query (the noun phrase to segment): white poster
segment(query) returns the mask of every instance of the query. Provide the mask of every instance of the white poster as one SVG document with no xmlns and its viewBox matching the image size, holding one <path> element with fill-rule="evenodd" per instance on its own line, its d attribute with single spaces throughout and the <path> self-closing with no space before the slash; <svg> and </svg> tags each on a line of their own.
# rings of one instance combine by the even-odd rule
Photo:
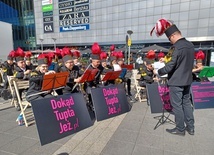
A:
<svg viewBox="0 0 214 155">
<path fill-rule="evenodd" d="M 211 52 L 210 65 L 210 67 L 214 67 L 214 51 L 212 52 Z"/>
<path fill-rule="evenodd" d="M 42 6 L 46 5 L 53 4 L 52 0 L 42 0 Z"/>
</svg>

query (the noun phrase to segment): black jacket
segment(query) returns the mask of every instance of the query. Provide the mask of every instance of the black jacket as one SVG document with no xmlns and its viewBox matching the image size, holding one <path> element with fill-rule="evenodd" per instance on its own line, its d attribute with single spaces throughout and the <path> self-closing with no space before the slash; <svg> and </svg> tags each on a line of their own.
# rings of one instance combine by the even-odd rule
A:
<svg viewBox="0 0 214 155">
<path fill-rule="evenodd" d="M 80 76 L 79 71 L 79 67 L 77 66 L 73 66 L 72 70 L 70 70 L 63 65 L 63 67 L 62 65 L 59 69 L 60 72 L 69 72 L 68 82 L 66 84 L 65 88 L 63 90 L 64 93 L 72 92 L 73 87 L 75 84 L 74 79 L 78 78 Z M 75 91 L 76 93 L 76 90 Z"/>
<path fill-rule="evenodd" d="M 40 72 L 35 70 L 36 71 L 31 72 L 30 76 L 29 87 L 28 91 L 27 92 L 26 96 L 40 92 L 41 92 L 43 80 L 44 74 Z M 34 96 L 36 98 L 37 96 L 38 95 Z"/>
<path fill-rule="evenodd" d="M 30 76 L 31 75 L 25 75 L 24 72 L 20 67 L 16 66 L 14 69 L 14 77 L 19 78 L 17 79 L 29 80 Z M 25 70 L 27 70 L 25 71 L 30 70 L 27 65 Z"/>
<path fill-rule="evenodd" d="M 174 46 L 174 50 L 172 54 L 172 59 L 162 68 L 158 70 L 158 74 L 161 76 L 167 74 L 168 74 L 168 85 L 175 86 L 184 86 L 191 85 L 192 81 L 192 70 L 194 62 L 194 45 L 190 42 L 185 39 L 186 38 L 181 38 L 172 46 Z"/>
<path fill-rule="evenodd" d="M 13 76 L 14 70 L 15 63 L 14 65 L 14 63 L 11 65 L 6 61 L 2 64 L 2 68 L 4 75 Z"/>
</svg>

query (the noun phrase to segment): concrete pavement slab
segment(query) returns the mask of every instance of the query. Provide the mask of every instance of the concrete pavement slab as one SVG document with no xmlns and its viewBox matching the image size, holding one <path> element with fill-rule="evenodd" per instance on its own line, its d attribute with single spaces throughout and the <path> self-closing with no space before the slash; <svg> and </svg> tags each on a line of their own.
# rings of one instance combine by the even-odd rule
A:
<svg viewBox="0 0 214 155">
<path fill-rule="evenodd" d="M 135 145 L 135 143 L 125 142 L 113 140 L 109 140 L 109 142 L 108 142 L 106 147 L 105 147 L 101 153 L 101 155 L 131 155 L 134 149 Z"/>
<path fill-rule="evenodd" d="M 40 141 L 36 140 L 35 140 L 27 138 L 21 137 L 19 137 L 15 139 L 6 144 L 1 147 L 0 148 L 1 150 L 12 153 L 17 154 L 23 154 L 21 153 L 27 150 L 34 145 Z"/>
<path fill-rule="evenodd" d="M 19 137 L 19 135 L 13 135 L 4 133 L 0 133 L 0 148 L 5 145 L 11 142 Z"/>
<path fill-rule="evenodd" d="M 162 149 L 160 149 L 152 147 L 145 146 L 139 145 L 135 145 L 134 149 L 132 153 L 132 155 L 144 155 L 142 154 L 149 155 L 164 155 L 164 150 Z"/>
</svg>

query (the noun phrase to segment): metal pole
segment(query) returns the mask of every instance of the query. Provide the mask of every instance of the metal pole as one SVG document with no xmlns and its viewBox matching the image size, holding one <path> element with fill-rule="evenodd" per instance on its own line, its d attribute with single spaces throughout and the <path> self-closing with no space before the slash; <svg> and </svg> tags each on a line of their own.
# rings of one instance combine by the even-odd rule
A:
<svg viewBox="0 0 214 155">
<path fill-rule="evenodd" d="M 126 40 L 125 53 L 125 62 L 127 65 L 128 61 L 128 41 L 129 37 L 130 36 L 126 35 Z"/>
<path fill-rule="evenodd" d="M 54 50 L 56 53 L 56 44 L 54 40 Z"/>
<path fill-rule="evenodd" d="M 56 38 L 52 38 L 54 42 L 54 49 L 56 53 Z"/>
<path fill-rule="evenodd" d="M 43 39 L 41 42 L 41 47 L 42 53 L 43 55 Z"/>
<path fill-rule="evenodd" d="M 129 30 L 127 31 L 129 40 L 128 43 L 128 48 L 129 46 L 128 53 L 128 66 L 130 63 L 130 53 L 131 39 L 131 34 L 134 32 L 131 30 Z"/>
<path fill-rule="evenodd" d="M 43 40 L 45 39 L 38 39 L 41 41 L 41 45 L 42 55 L 43 53 Z"/>
<path fill-rule="evenodd" d="M 128 66 L 130 63 L 130 46 L 127 47 L 129 47 L 128 50 Z"/>
</svg>

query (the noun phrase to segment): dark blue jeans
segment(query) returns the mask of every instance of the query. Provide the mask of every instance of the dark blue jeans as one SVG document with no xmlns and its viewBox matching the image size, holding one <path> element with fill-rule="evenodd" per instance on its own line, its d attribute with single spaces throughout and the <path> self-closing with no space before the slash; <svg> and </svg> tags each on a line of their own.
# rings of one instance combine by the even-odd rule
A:
<svg viewBox="0 0 214 155">
<path fill-rule="evenodd" d="M 169 86 L 170 101 L 173 108 L 173 111 L 175 116 L 176 128 L 181 131 L 184 131 L 185 129 L 185 125 L 186 123 L 186 127 L 190 129 L 194 129 L 194 120 L 192 103 L 190 97 L 190 86 Z"/>
</svg>

